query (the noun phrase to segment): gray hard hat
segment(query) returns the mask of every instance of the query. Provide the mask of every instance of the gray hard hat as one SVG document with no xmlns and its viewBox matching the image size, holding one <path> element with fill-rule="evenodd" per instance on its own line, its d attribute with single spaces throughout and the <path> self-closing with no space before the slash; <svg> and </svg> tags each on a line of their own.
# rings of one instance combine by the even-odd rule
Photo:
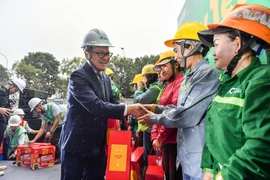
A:
<svg viewBox="0 0 270 180">
<path fill-rule="evenodd" d="M 82 46 L 81 46 L 82 48 L 88 46 L 100 46 L 113 47 L 109 40 L 109 39 L 104 31 L 100 29 L 96 28 L 95 28 L 93 29 L 92 29 L 88 32 L 84 38 Z"/>
</svg>

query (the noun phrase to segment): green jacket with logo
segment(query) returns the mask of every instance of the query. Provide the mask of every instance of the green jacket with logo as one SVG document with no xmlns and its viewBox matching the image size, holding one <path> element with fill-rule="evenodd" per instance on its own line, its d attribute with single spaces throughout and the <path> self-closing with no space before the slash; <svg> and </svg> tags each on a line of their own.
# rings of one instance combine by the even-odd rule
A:
<svg viewBox="0 0 270 180">
<path fill-rule="evenodd" d="M 55 119 L 55 118 L 52 111 L 52 104 L 55 104 L 53 103 L 50 103 L 46 104 L 46 110 L 44 114 L 42 115 L 42 119 L 43 119 L 48 122 L 53 123 L 54 123 Z M 60 120 L 58 126 L 62 126 L 65 115 L 67 110 L 66 106 L 62 105 L 60 105 L 56 104 L 62 109 L 62 112 L 60 114 Z"/>
<path fill-rule="evenodd" d="M 134 95 L 134 103 L 149 104 L 156 104 L 156 101 L 159 94 L 162 89 L 162 84 L 157 81 L 153 82 L 155 83 L 150 84 L 149 88 L 145 90 L 146 89 L 140 89 L 136 90 L 135 94 Z M 150 129 L 149 126 L 141 125 L 143 124 L 138 123 L 138 130 L 142 131 L 146 131 L 146 130 L 150 132 L 152 128 L 152 125 Z"/>
<path fill-rule="evenodd" d="M 10 139 L 11 143 L 11 148 L 14 152 L 19 144 L 18 141 L 20 136 L 24 133 L 25 134 L 25 138 L 24 142 L 28 142 L 29 140 L 26 129 L 24 127 L 20 126 L 18 126 L 17 130 L 14 132 L 13 133 L 10 126 L 8 126 L 6 131 Z"/>
<path fill-rule="evenodd" d="M 206 138 L 201 165 L 206 171 L 212 169 L 214 173 L 214 179 L 221 170 L 223 180 L 263 180 L 270 179 L 270 92 L 270 67 L 261 65 L 260 60 L 256 58 L 252 60 L 251 64 L 233 77 L 225 79 L 222 83 L 215 97 L 207 111 Z"/>
</svg>

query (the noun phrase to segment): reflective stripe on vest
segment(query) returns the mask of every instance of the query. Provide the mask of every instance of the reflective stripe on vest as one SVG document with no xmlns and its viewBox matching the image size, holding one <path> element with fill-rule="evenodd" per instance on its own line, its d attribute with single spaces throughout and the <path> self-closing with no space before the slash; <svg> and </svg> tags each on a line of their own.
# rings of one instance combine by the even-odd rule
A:
<svg viewBox="0 0 270 180">
<path fill-rule="evenodd" d="M 10 139 L 11 147 L 11 148 L 14 152 L 19 144 L 18 143 L 18 142 L 20 135 L 24 133 L 25 134 L 25 138 L 24 143 L 28 142 L 29 140 L 26 129 L 21 126 L 18 126 L 17 130 L 14 132 L 13 133 L 10 126 L 8 126 L 7 131 L 7 133 Z"/>
<path fill-rule="evenodd" d="M 160 92 L 161 90 L 161 88 L 157 85 L 152 85 L 155 86 Z"/>
<path fill-rule="evenodd" d="M 27 122 L 25 120 L 22 120 L 21 124 L 20 122 L 20 126 L 24 127 L 25 128 L 26 128 Z"/>
<path fill-rule="evenodd" d="M 243 107 L 244 103 L 244 101 L 245 99 L 238 98 L 234 97 L 226 97 L 216 96 L 213 100 L 213 101 L 226 104 L 230 104 L 238 106 Z"/>
</svg>

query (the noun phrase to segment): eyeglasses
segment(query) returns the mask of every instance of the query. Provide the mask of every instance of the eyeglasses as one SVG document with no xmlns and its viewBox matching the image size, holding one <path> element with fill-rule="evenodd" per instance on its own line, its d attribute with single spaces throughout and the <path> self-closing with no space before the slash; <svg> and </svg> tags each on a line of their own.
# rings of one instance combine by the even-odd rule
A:
<svg viewBox="0 0 270 180">
<path fill-rule="evenodd" d="M 110 58 L 112 57 L 113 53 L 108 52 L 104 53 L 106 52 L 96 52 L 92 51 L 92 53 L 94 53 L 98 55 L 98 57 L 102 59 L 106 56 Z"/>
</svg>

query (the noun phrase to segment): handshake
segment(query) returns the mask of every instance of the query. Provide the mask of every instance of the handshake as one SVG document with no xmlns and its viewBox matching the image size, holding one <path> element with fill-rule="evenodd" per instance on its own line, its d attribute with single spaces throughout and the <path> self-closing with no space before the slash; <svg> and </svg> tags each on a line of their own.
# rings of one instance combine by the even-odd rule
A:
<svg viewBox="0 0 270 180">
<path fill-rule="evenodd" d="M 127 114 L 130 114 L 134 116 L 138 119 L 139 123 L 143 125 L 147 125 L 148 126 L 153 124 L 150 119 L 153 114 L 155 107 L 155 105 L 149 104 L 130 104 L 132 105 L 127 105 Z"/>
</svg>

